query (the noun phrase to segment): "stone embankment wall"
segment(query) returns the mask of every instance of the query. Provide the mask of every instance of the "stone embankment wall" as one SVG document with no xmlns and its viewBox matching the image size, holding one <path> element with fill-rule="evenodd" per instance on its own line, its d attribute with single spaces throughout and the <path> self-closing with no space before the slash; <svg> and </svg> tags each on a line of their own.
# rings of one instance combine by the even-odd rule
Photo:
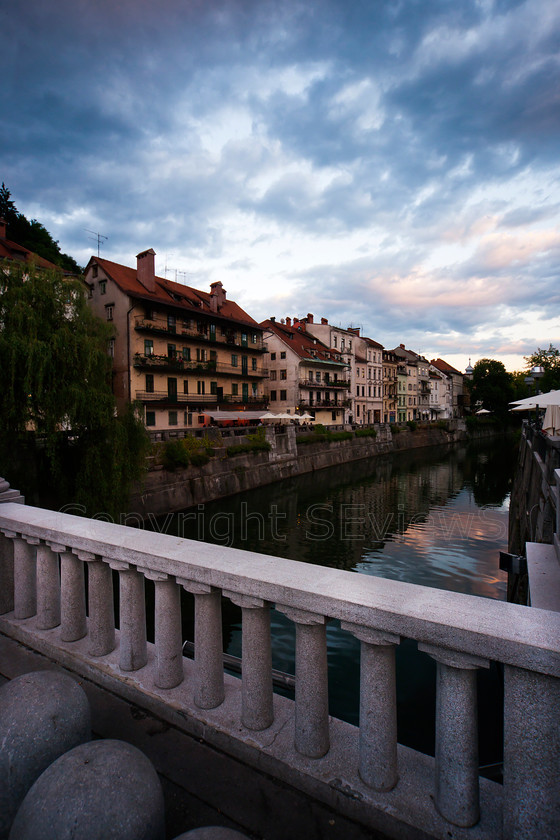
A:
<svg viewBox="0 0 560 840">
<path fill-rule="evenodd" d="M 159 466 L 153 467 L 133 494 L 129 510 L 143 518 L 149 514 L 162 515 L 270 484 L 277 481 L 337 465 L 403 450 L 434 446 L 446 446 L 468 438 L 464 421 L 450 422 L 449 430 L 434 427 L 414 429 L 402 428 L 398 434 L 392 434 L 389 425 L 379 427 L 376 437 L 356 437 L 349 440 L 318 442 L 298 446 L 294 427 L 285 427 L 280 434 L 271 427 L 265 431 L 272 448 L 269 452 L 249 452 L 227 457 L 225 449 L 205 465 L 168 471 Z M 496 433 L 492 427 L 480 431 L 483 436 Z"/>
</svg>

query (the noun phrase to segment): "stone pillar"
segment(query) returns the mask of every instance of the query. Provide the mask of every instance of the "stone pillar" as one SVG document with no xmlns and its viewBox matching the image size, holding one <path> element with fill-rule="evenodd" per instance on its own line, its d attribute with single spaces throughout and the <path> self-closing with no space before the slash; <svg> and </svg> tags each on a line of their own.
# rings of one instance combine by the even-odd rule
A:
<svg viewBox="0 0 560 840">
<path fill-rule="evenodd" d="M 272 724 L 274 718 L 273 710 L 272 659 L 271 652 L 270 605 L 261 599 L 230 592 L 223 593 L 242 609 L 242 723 L 246 728 L 256 731 L 264 730 Z"/>
<path fill-rule="evenodd" d="M 13 542 L 14 582 L 14 618 L 19 619 L 24 619 L 35 615 L 37 608 L 36 583 L 36 551 L 34 546 L 40 544 L 38 539 L 17 536 Z"/>
<path fill-rule="evenodd" d="M 89 654 L 93 656 L 105 656 L 115 649 L 115 616 L 112 572 L 108 558 L 100 559 L 95 555 L 87 562 L 88 574 Z"/>
<path fill-rule="evenodd" d="M 79 640 L 85 636 L 87 631 L 85 591 L 84 565 L 79 556 L 80 552 L 65 551 L 60 552 L 61 564 L 61 640 L 69 642 Z"/>
<path fill-rule="evenodd" d="M 294 622 L 296 626 L 295 675 L 296 679 L 295 694 L 295 750 L 308 758 L 320 758 L 328 752 L 330 746 L 328 704 L 328 676 L 326 634 L 326 617 L 294 608 L 277 605 L 278 609 Z"/>
<path fill-rule="evenodd" d="M 183 667 L 180 589 L 174 577 L 147 569 L 142 569 L 143 576 L 155 582 L 155 638 L 156 668 L 155 685 L 160 688 L 169 689 L 179 685 L 184 679 Z"/>
<path fill-rule="evenodd" d="M 186 590 L 194 594 L 195 602 L 195 634 L 194 647 L 195 673 L 194 702 L 199 708 L 210 709 L 219 706 L 225 698 L 223 666 L 223 652 L 221 598 L 221 591 L 208 585 L 186 580 L 177 580 Z"/>
<path fill-rule="evenodd" d="M 42 630 L 54 628 L 61 623 L 61 596 L 59 563 L 58 552 L 65 551 L 65 546 L 52 543 L 38 545 L 37 551 L 37 627 Z"/>
<path fill-rule="evenodd" d="M 134 671 L 146 666 L 147 660 L 146 611 L 144 578 L 133 565 L 123 562 L 110 560 L 110 566 L 119 572 L 120 614 L 120 655 L 119 666 L 122 671 Z"/>
<path fill-rule="evenodd" d="M 504 812 L 503 836 L 509 840 L 541 840 L 558 837 L 560 819 L 560 679 L 505 664 L 504 669 Z"/>
<path fill-rule="evenodd" d="M 376 791 L 390 791 L 398 782 L 397 751 L 397 724 L 395 646 L 400 643 L 400 637 L 389 633 L 341 621 L 341 628 L 352 633 L 361 643 L 360 686 L 360 713 L 359 717 L 360 729 L 359 770 L 362 780 Z"/>
<path fill-rule="evenodd" d="M 0 537 L 0 615 L 13 611 L 14 607 L 14 561 L 13 557 L 14 553 L 13 542 L 17 533 L 5 530 L 1 532 Z"/>
<path fill-rule="evenodd" d="M 418 647 L 437 661 L 436 711 L 436 738 L 435 761 L 436 766 L 435 803 L 440 814 L 455 826 L 468 827 L 476 824 L 480 817 L 479 800 L 478 731 L 476 669 L 482 667 L 489 668 L 488 661 L 475 656 L 428 644 L 419 643 Z"/>
</svg>

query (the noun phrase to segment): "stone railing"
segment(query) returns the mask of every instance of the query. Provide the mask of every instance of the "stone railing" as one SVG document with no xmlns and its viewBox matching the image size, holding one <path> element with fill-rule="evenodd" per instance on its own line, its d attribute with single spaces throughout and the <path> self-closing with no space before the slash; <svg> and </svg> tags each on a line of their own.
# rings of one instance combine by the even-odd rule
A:
<svg viewBox="0 0 560 840">
<path fill-rule="evenodd" d="M 558 712 L 560 708 L 560 614 L 227 548 L 8 502 L 0 505 L 0 631 L 99 683 L 156 709 L 163 718 L 332 805 L 334 809 L 392 837 L 552 839 L 560 836 Z M 436 759 L 397 745 L 395 650 L 403 637 L 412 639 L 437 662 Z M 504 788 L 478 776 L 476 671 L 492 661 L 504 665 Z M 335 619 L 361 642 L 360 723 L 358 728 L 329 717 L 326 622 Z M 273 694 L 270 614 L 273 606 L 295 624 L 295 701 Z M 242 679 L 223 673 L 222 597 L 242 607 Z M 194 595 L 194 662 L 182 656 L 181 589 Z M 155 582 L 154 643 L 147 643 L 146 579 Z M 118 574 L 120 587 L 118 628 L 113 604 L 113 571 Z"/>
</svg>

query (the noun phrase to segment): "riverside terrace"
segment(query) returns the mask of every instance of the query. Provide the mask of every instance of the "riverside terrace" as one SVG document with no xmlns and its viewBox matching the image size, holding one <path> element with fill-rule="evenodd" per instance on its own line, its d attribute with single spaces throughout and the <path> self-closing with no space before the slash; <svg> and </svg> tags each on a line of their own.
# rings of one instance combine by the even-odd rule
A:
<svg viewBox="0 0 560 840">
<path fill-rule="evenodd" d="M 558 713 L 560 706 L 560 613 L 506 603 L 221 547 L 8 502 L 0 505 L 0 633 L 165 721 L 179 735 L 183 732 L 212 746 L 216 758 L 215 779 L 220 778 L 220 754 L 236 758 L 255 775 L 279 780 L 287 791 L 302 791 L 310 800 L 328 805 L 334 814 L 375 833 L 361 836 L 404 838 L 551 840 L 560 836 L 559 746 Z M 397 744 L 395 681 L 395 648 L 406 636 L 437 661 L 436 759 Z M 361 641 L 360 727 L 328 717 L 326 621 L 335 619 Z M 504 676 L 504 785 L 479 777 L 477 749 L 476 668 L 486 668 L 492 660 L 502 664 Z M 296 624 L 295 701 L 272 693 L 270 611 L 273 605 Z M 221 599 L 229 599 L 242 607 L 242 679 L 223 673 Z M 180 588 L 194 594 L 194 662 L 182 656 Z M 241 825 L 255 836 L 281 837 L 282 806 L 263 827 L 249 811 Z M 148 643 L 144 579 L 155 581 L 154 643 Z M 119 627 L 115 627 L 112 569 L 120 576 Z"/>
</svg>

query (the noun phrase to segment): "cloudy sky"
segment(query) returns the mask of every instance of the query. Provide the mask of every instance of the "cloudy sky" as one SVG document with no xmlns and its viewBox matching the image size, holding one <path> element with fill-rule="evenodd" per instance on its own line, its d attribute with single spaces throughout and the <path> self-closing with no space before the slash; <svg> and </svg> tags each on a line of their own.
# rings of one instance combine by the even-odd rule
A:
<svg viewBox="0 0 560 840">
<path fill-rule="evenodd" d="M 153 246 L 158 273 L 203 289 L 216 279 L 256 319 L 312 314 L 343 326 L 362 326 L 365 333 L 390 348 L 401 342 L 431 358 L 437 355 L 462 368 L 482 357 L 499 358 L 512 370 L 524 367 L 522 356 L 550 343 L 560 345 L 560 5 L 556 0 L 160 0 L 29 0 L 0 5 L 1 122 L 0 127 L 0 174 L 20 211 L 41 221 L 81 265 L 97 250 L 89 230 L 103 235 L 101 256 L 133 266 L 137 252 Z"/>
</svg>

